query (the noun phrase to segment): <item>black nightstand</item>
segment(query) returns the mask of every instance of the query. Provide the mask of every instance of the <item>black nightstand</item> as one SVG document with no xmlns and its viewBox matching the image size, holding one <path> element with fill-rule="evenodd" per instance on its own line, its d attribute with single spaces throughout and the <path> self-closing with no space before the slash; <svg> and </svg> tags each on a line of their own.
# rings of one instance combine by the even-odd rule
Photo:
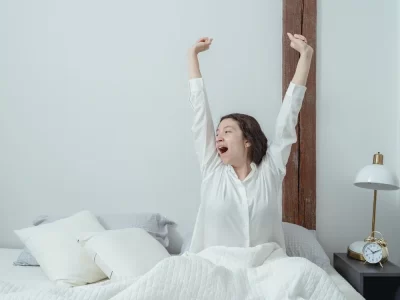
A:
<svg viewBox="0 0 400 300">
<path fill-rule="evenodd" d="M 361 295 L 368 300 L 376 299 L 383 300 L 387 300 L 400 299 L 400 267 L 390 262 L 390 261 L 383 264 L 383 268 L 378 265 L 373 265 L 365 264 L 362 262 L 348 257 L 346 253 L 334 253 L 334 267 L 340 275 L 346 279 Z"/>
</svg>

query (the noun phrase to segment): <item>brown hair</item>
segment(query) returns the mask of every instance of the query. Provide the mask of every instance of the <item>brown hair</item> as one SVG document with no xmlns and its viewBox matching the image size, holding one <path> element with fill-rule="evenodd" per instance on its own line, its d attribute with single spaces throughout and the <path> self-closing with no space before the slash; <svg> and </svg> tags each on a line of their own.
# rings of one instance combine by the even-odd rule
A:
<svg viewBox="0 0 400 300">
<path fill-rule="evenodd" d="M 259 124 L 255 118 L 251 116 L 244 114 L 234 113 L 222 117 L 220 120 L 221 123 L 224 119 L 231 119 L 235 120 L 238 124 L 240 128 L 243 133 L 245 139 L 249 141 L 251 145 L 250 150 L 250 159 L 257 165 L 259 165 L 266 154 L 268 142 L 267 138 L 263 132 Z"/>
</svg>

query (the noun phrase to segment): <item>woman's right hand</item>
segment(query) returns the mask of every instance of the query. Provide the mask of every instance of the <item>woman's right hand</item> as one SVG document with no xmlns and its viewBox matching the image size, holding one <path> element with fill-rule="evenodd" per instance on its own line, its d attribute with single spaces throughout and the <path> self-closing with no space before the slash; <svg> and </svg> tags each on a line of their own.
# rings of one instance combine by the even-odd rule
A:
<svg viewBox="0 0 400 300">
<path fill-rule="evenodd" d="M 202 76 L 201 75 L 199 63 L 198 54 L 205 51 L 209 49 L 211 44 L 213 40 L 212 38 L 204 37 L 200 39 L 190 48 L 188 58 L 189 56 L 189 78 L 192 79 L 197 78 L 201 78 Z"/>
<path fill-rule="evenodd" d="M 200 39 L 192 46 L 191 51 L 192 51 L 196 54 L 203 52 L 209 49 L 211 44 L 213 40 L 212 38 L 204 37 Z"/>
</svg>

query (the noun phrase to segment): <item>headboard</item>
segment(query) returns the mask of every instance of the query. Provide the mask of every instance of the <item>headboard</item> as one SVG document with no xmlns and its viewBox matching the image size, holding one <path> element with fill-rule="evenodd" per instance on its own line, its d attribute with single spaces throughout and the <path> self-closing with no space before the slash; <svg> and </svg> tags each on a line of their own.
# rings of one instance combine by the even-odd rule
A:
<svg viewBox="0 0 400 300">
<path fill-rule="evenodd" d="M 307 85 L 307 89 L 300 114 L 297 128 L 298 140 L 296 144 L 292 146 L 291 154 L 288 161 L 286 177 L 283 183 L 282 206 L 283 221 L 297 224 L 310 229 L 316 229 L 316 54 L 316 19 L 317 9 L 316 0 L 283 0 L 282 63 L 282 89 L 284 94 L 294 74 L 299 56 L 289 45 L 286 32 L 299 33 L 305 36 L 314 49 L 314 56 L 309 75 Z"/>
</svg>

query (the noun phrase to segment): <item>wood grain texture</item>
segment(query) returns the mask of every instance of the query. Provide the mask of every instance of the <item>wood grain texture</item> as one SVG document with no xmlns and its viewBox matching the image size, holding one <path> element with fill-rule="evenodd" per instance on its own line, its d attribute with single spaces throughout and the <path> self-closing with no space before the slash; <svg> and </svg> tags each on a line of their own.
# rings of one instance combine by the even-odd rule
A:
<svg viewBox="0 0 400 300">
<path fill-rule="evenodd" d="M 295 72 L 299 56 L 297 52 L 291 49 L 286 34 L 287 32 L 296 33 L 300 33 L 307 37 L 308 42 L 315 50 L 313 59 L 307 84 L 307 90 L 300 115 L 297 128 L 298 142 L 292 146 L 292 149 L 287 166 L 287 171 L 285 179 L 283 183 L 282 205 L 283 221 L 298 224 L 309 229 L 315 229 L 316 225 L 316 123 L 316 64 L 315 60 L 316 44 L 316 17 L 317 11 L 316 0 L 283 0 L 283 7 L 282 68 L 282 90 L 284 94 Z"/>
<path fill-rule="evenodd" d="M 315 54 L 316 50 L 316 28 L 317 6 L 316 0 L 304 0 L 303 12 L 302 35 L 306 36 L 309 44 L 314 48 L 314 54 L 307 83 L 307 90 L 300 113 L 299 122 L 300 139 L 299 152 L 299 215 L 303 215 L 303 218 L 299 220 L 301 225 L 309 229 L 316 229 L 316 58 Z"/>
<path fill-rule="evenodd" d="M 290 47 L 288 38 L 286 34 L 288 32 L 301 32 L 301 26 L 302 22 L 300 17 L 302 13 L 302 0 L 284 0 L 283 5 L 282 58 L 282 95 L 285 95 L 288 86 L 294 75 L 299 57 L 298 53 Z M 284 222 L 297 223 L 298 217 L 298 204 L 299 200 L 298 195 L 299 169 L 299 146 L 298 143 L 292 145 L 291 152 L 286 168 L 286 175 L 283 182 L 282 201 L 282 216 Z M 297 126 L 297 133 L 299 136 L 299 129 Z"/>
</svg>

